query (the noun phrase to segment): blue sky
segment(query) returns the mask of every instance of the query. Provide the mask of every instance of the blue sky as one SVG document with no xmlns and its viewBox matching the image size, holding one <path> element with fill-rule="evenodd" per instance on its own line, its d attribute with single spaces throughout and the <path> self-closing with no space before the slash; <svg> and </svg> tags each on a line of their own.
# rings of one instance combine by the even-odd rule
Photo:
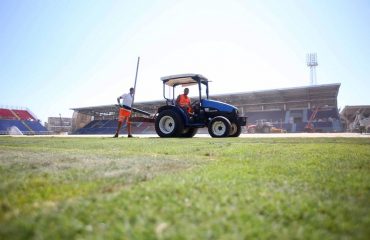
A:
<svg viewBox="0 0 370 240">
<path fill-rule="evenodd" d="M 210 87 L 211 94 L 216 94 L 304 86 L 309 84 L 309 70 L 305 63 L 306 53 L 316 52 L 318 57 L 317 78 L 318 84 L 341 83 L 338 99 L 338 106 L 369 104 L 370 74 L 370 1 L 360 0 L 305 0 L 246 0 L 242 1 L 178 0 L 127 1 L 91 0 L 0 0 L 0 105 L 29 107 L 43 122 L 50 116 L 72 117 L 70 108 L 112 104 L 116 102 L 116 97 L 133 85 L 137 57 L 141 56 L 136 101 L 158 100 L 162 98 L 161 76 L 183 73 L 200 73 L 213 81 Z"/>
</svg>

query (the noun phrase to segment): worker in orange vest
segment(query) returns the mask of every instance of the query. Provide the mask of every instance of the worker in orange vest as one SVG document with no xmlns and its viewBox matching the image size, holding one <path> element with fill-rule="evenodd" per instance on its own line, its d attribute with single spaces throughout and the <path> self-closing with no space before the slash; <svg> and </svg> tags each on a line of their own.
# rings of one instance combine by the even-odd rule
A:
<svg viewBox="0 0 370 240">
<path fill-rule="evenodd" d="M 135 92 L 134 88 L 130 88 L 128 93 L 123 94 L 117 98 L 118 105 L 120 106 L 119 111 L 118 124 L 116 132 L 113 138 L 117 138 L 119 135 L 119 133 L 124 121 L 126 121 L 127 125 L 127 129 L 128 135 L 129 138 L 133 137 L 131 133 L 131 120 L 130 122 L 131 113 L 132 99 Z M 120 100 L 122 99 L 122 105 L 120 101 Z"/>
<path fill-rule="evenodd" d="M 190 114 L 192 114 L 193 111 L 192 110 L 190 99 L 188 96 L 189 90 L 190 89 L 186 88 L 184 89 L 184 93 L 179 95 L 176 100 L 176 102 L 179 106 L 183 108 Z"/>
</svg>

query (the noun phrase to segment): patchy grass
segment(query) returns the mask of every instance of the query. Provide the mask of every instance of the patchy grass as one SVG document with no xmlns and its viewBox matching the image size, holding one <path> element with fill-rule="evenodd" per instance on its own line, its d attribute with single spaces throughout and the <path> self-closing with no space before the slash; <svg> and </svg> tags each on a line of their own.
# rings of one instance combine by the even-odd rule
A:
<svg viewBox="0 0 370 240">
<path fill-rule="evenodd" d="M 42 138 L 19 138 L 1 137 L 0 142 L 0 239 L 65 239 L 76 238 L 109 239 L 260 239 L 370 239 L 370 139 L 241 139 L 210 139 L 206 138 L 180 139 Z"/>
</svg>

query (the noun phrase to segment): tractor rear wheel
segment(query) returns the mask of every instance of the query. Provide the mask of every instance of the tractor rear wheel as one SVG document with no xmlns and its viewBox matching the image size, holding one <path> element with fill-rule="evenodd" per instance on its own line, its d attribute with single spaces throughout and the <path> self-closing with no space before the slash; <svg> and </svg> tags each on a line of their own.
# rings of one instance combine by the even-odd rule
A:
<svg viewBox="0 0 370 240">
<path fill-rule="evenodd" d="M 161 112 L 160 112 L 155 121 L 155 129 L 157 133 L 160 137 L 180 137 L 181 133 L 183 132 L 184 126 L 184 125 L 180 117 L 176 112 L 169 110 L 165 110 Z"/>
<path fill-rule="evenodd" d="M 227 118 L 220 116 L 213 118 L 210 122 L 208 126 L 208 130 L 210 135 L 215 138 L 217 138 L 228 137 L 230 134 L 231 125 L 229 120 Z"/>
</svg>

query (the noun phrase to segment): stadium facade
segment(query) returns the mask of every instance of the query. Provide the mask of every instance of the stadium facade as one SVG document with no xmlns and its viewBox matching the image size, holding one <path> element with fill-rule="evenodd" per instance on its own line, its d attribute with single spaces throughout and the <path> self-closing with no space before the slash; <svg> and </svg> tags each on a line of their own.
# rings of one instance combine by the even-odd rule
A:
<svg viewBox="0 0 370 240">
<path fill-rule="evenodd" d="M 214 95 L 209 96 L 212 99 L 222 101 L 236 106 L 243 115 L 248 116 L 248 123 L 253 123 L 258 120 L 265 120 L 271 122 L 276 127 L 285 129 L 288 132 L 303 132 L 308 123 L 311 123 L 314 128 L 323 132 L 337 132 L 342 131 L 342 126 L 338 110 L 337 99 L 340 86 L 340 83 L 328 84 L 300 87 L 268 90 Z M 113 134 L 117 125 L 117 121 L 118 109 L 116 105 L 105 105 L 100 106 L 73 108 L 74 111 L 72 119 L 72 132 L 79 134 Z M 160 100 L 156 101 L 151 101 L 134 103 L 136 108 L 155 114 L 158 107 L 165 104 L 165 100 Z M 154 128 L 151 123 L 136 123 L 134 129 L 134 133 L 155 133 Z"/>
</svg>

